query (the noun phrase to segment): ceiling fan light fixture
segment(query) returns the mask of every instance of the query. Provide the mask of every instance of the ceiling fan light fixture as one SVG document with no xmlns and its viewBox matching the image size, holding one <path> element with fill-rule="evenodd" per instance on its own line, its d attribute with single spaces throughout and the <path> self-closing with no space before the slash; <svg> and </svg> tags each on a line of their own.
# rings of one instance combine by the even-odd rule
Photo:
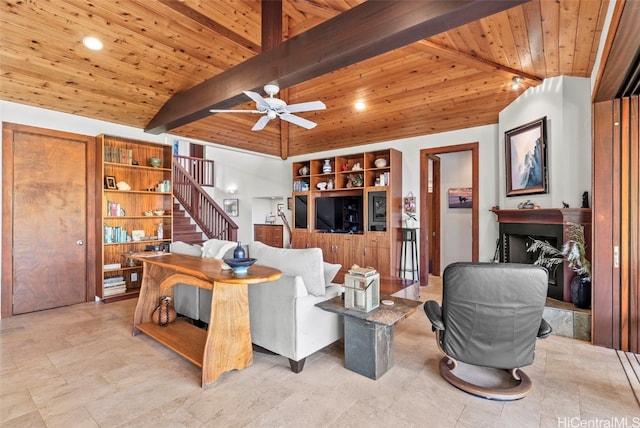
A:
<svg viewBox="0 0 640 428">
<path fill-rule="evenodd" d="M 512 89 L 515 90 L 519 89 L 521 86 L 524 80 L 522 76 L 521 76 L 515 75 L 517 76 L 513 76 L 512 81 Z"/>
<path fill-rule="evenodd" d="M 97 38 L 92 36 L 88 36 L 83 38 L 82 42 L 83 42 L 84 46 L 91 50 L 97 51 L 102 50 L 103 46 L 103 43 Z"/>
</svg>

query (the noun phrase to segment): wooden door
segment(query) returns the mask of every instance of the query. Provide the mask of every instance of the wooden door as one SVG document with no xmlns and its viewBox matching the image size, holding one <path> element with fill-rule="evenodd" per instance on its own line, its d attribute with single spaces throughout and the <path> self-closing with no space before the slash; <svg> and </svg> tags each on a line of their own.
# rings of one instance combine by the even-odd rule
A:
<svg viewBox="0 0 640 428">
<path fill-rule="evenodd" d="M 95 212 L 88 207 L 87 194 L 87 152 L 92 139 L 85 136 L 47 131 L 34 128 L 6 125 L 3 134 L 3 178 L 3 204 L 9 204 L 10 219 L 3 219 L 3 233 L 8 232 L 10 236 L 3 236 L 3 317 L 7 308 L 5 298 L 10 297 L 13 303 L 10 314 L 18 314 L 84 302 L 93 299 L 89 286 L 87 266 L 87 211 Z"/>
</svg>

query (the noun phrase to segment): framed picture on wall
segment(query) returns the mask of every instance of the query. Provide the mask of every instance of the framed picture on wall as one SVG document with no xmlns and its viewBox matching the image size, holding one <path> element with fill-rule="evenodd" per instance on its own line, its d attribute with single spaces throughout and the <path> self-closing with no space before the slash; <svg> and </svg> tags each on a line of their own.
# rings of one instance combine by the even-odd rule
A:
<svg viewBox="0 0 640 428">
<path fill-rule="evenodd" d="M 472 188 L 450 188 L 448 191 L 448 208 L 472 208 Z"/>
<path fill-rule="evenodd" d="M 505 156 L 507 189 L 506 196 L 512 196 L 547 193 L 547 153 L 546 116 L 542 118 L 505 132 Z"/>
<path fill-rule="evenodd" d="M 236 217 L 239 215 L 238 200 L 239 199 L 224 199 L 223 204 L 224 209 L 225 213 L 232 217 Z"/>
</svg>

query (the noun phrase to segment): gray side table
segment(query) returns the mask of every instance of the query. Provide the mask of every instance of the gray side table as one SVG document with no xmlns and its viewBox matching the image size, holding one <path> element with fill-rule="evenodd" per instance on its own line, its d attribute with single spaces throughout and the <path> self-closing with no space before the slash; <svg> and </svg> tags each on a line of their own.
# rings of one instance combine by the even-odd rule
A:
<svg viewBox="0 0 640 428">
<path fill-rule="evenodd" d="M 343 315 L 344 319 L 344 334 L 345 368 L 365 376 L 371 379 L 376 380 L 394 366 L 394 324 L 413 314 L 423 302 L 395 297 L 383 296 L 381 300 L 391 300 L 395 304 L 391 306 L 381 305 L 377 308 L 367 313 L 351 309 L 345 309 L 343 300 L 339 296 L 317 304 L 321 309 Z"/>
</svg>

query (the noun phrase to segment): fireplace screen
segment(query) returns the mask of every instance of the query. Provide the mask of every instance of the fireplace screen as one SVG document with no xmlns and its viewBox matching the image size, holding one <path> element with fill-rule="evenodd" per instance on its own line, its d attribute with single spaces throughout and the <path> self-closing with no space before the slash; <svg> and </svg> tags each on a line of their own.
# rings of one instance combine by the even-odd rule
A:
<svg viewBox="0 0 640 428">
<path fill-rule="evenodd" d="M 545 240 L 557 248 L 563 244 L 562 225 L 519 224 L 513 223 L 511 224 L 501 224 L 500 228 L 501 242 L 501 261 L 508 263 L 516 263 L 533 264 L 538 256 L 537 252 L 528 252 L 527 250 L 532 243 L 532 239 Z M 556 268 L 549 271 L 549 282 L 548 297 L 563 301 L 563 270 L 561 265 Z"/>
</svg>

